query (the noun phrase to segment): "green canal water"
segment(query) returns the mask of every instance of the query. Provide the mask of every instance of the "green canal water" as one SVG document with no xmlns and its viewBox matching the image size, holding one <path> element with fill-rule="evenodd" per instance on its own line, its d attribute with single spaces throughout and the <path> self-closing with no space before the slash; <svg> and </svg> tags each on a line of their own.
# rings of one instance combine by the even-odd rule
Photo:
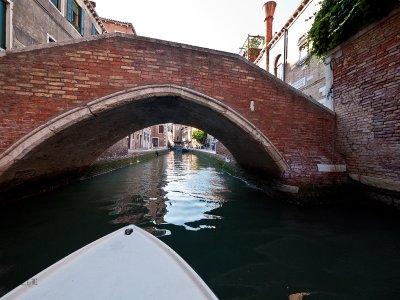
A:
<svg viewBox="0 0 400 300">
<path fill-rule="evenodd" d="M 365 207 L 344 206 L 311 208 L 300 208 L 273 201 L 255 187 L 217 168 L 209 161 L 191 154 L 179 155 L 170 153 L 150 161 L 133 165 L 92 179 L 79 182 L 47 194 L 3 206 L 0 213 L 0 295 L 29 280 L 40 271 L 70 253 L 100 237 L 130 223 L 136 224 L 156 235 L 185 259 L 207 283 L 220 299 L 287 299 L 290 294 L 297 292 L 312 292 L 303 299 L 400 299 L 400 221 L 398 214 Z M 140 299 L 133 294 L 132 299 Z"/>
</svg>

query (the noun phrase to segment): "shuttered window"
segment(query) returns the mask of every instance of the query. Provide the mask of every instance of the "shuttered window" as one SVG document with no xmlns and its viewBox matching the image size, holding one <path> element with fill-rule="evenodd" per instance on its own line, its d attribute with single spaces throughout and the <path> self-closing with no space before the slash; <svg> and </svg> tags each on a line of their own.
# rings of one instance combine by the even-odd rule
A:
<svg viewBox="0 0 400 300">
<path fill-rule="evenodd" d="M 83 9 L 79 6 L 75 0 L 68 0 L 67 5 L 67 18 L 76 29 L 83 36 L 84 34 L 84 9 Z"/>
</svg>

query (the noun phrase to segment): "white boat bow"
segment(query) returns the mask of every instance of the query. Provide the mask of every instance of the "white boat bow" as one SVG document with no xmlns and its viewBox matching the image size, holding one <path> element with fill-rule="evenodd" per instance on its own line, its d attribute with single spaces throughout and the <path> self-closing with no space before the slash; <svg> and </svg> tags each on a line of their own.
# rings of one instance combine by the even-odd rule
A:
<svg viewBox="0 0 400 300">
<path fill-rule="evenodd" d="M 69 255 L 46 269 L 34 277 L 35 285 L 21 285 L 6 295 L 1 299 L 27 299 L 31 300 L 92 299 L 153 299 L 172 299 L 176 300 L 217 299 L 211 290 L 188 264 L 168 246 L 155 237 L 132 224 L 103 237 Z"/>
</svg>

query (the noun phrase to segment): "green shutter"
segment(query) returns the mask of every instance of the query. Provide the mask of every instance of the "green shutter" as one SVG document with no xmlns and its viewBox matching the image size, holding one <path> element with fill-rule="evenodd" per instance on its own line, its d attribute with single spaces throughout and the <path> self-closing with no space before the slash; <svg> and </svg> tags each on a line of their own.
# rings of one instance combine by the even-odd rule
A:
<svg viewBox="0 0 400 300">
<path fill-rule="evenodd" d="M 73 20 L 73 15 L 72 4 L 72 0 L 68 0 L 67 5 L 67 18 L 72 24 Z"/>
<path fill-rule="evenodd" d="M 83 37 L 84 33 L 84 22 L 85 10 L 82 8 L 80 8 L 80 17 L 79 19 L 80 23 L 79 25 L 80 29 L 80 33 Z"/>
<path fill-rule="evenodd" d="M 0 48 L 6 49 L 6 3 L 1 0 L 0 1 Z"/>
</svg>

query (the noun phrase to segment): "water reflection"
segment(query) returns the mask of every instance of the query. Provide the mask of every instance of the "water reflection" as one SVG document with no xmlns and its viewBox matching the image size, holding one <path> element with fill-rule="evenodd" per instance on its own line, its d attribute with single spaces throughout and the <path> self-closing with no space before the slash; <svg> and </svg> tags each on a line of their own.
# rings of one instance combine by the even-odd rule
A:
<svg viewBox="0 0 400 300">
<path fill-rule="evenodd" d="M 110 216 L 116 216 L 110 223 L 117 224 L 121 223 L 142 224 L 150 223 L 155 224 L 171 224 L 184 227 L 185 229 L 195 231 L 203 229 L 211 229 L 216 227 L 203 224 L 192 224 L 201 220 L 220 219 L 222 217 L 209 213 L 213 210 L 221 207 L 224 201 L 221 193 L 226 190 L 224 180 L 214 168 L 200 167 L 198 157 L 191 154 L 178 154 L 171 152 L 167 156 L 159 157 L 148 171 L 145 169 L 139 176 L 135 176 L 135 182 L 130 183 L 124 194 L 103 208 L 109 211 Z M 149 226 L 147 231 L 160 235 L 156 228 Z M 136 194 L 139 190 L 143 194 Z M 167 230 L 164 234 L 170 234 Z"/>
<path fill-rule="evenodd" d="M 203 168 L 199 168 L 198 163 L 198 157 L 191 155 L 182 155 L 176 154 L 170 162 L 165 172 L 166 183 L 163 189 L 166 193 L 165 198 L 167 206 L 167 213 L 163 219 L 168 223 L 181 226 L 188 230 L 196 230 L 214 228 L 213 226 L 209 226 L 202 224 L 195 226 L 191 226 L 187 224 L 206 219 L 220 219 L 220 216 L 209 214 L 212 210 L 221 207 L 224 201 L 220 194 L 225 189 L 223 179 L 220 177 L 215 169 Z"/>
</svg>

